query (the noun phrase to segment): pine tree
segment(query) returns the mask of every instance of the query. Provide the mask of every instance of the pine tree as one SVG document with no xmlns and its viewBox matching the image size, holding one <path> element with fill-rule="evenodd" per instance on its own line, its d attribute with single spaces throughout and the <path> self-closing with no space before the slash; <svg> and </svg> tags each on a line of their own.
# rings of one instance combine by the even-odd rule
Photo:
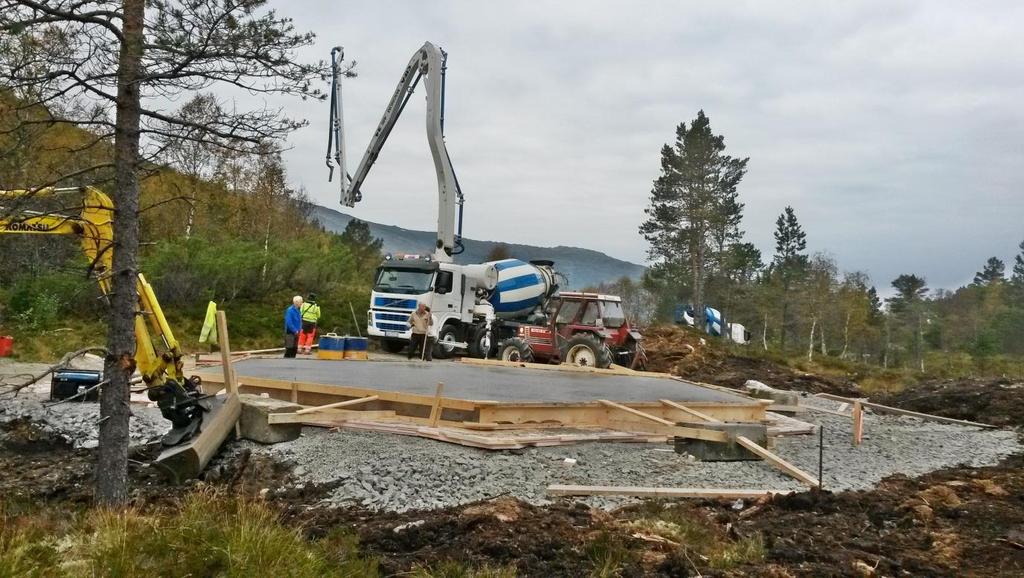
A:
<svg viewBox="0 0 1024 578">
<path fill-rule="evenodd" d="M 979 286 L 988 286 L 1005 280 L 1004 274 L 1005 272 L 1005 263 L 996 257 L 990 257 L 986 262 L 981 271 L 976 273 L 972 283 Z"/>
<path fill-rule="evenodd" d="M 1011 282 L 1018 287 L 1024 288 L 1024 240 L 1019 244 L 1020 253 L 1015 256 L 1015 260 L 1012 272 Z"/>
<path fill-rule="evenodd" d="M 902 274 L 892 281 L 892 285 L 899 293 L 887 300 L 891 312 L 900 320 L 902 325 L 912 330 L 915 354 L 920 371 L 924 372 L 923 347 L 923 331 L 925 308 L 925 301 L 928 291 L 925 279 L 912 274 Z"/>
<path fill-rule="evenodd" d="M 789 312 L 791 305 L 791 298 L 790 291 L 797 282 L 806 276 L 809 260 L 806 254 L 806 235 L 798 221 L 794 210 L 791 206 L 787 206 L 777 220 L 774 235 L 776 242 L 776 251 L 773 261 L 773 272 L 781 283 L 781 310 L 780 345 L 784 352 L 786 348 L 787 329 L 790 323 Z"/>
<path fill-rule="evenodd" d="M 677 127 L 675 147 L 665 144 L 662 149 L 661 175 L 655 180 L 646 212 L 648 219 L 640 226 L 640 232 L 650 244 L 649 258 L 667 264 L 666 270 L 676 269 L 673 264 L 686 264 L 692 287 L 692 303 L 697 327 L 704 327 L 704 288 L 710 266 L 716 262 L 716 252 L 738 237 L 738 225 L 743 205 L 737 202 L 737 188 L 745 173 L 748 159 L 737 159 L 725 154 L 724 136 L 713 134 L 708 118 L 702 109 L 689 127 L 683 122 Z"/>
</svg>

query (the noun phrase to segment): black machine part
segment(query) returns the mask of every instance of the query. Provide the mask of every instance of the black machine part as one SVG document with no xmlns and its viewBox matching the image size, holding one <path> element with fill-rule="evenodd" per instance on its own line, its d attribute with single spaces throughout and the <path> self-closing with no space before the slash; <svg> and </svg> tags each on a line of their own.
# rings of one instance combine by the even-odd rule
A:
<svg viewBox="0 0 1024 578">
<path fill-rule="evenodd" d="M 99 388 L 95 387 L 102 381 L 102 372 L 93 370 L 59 369 L 53 372 L 51 376 L 50 400 L 63 400 L 93 388 L 88 394 L 75 399 L 79 401 L 97 401 L 99 397 Z"/>
</svg>

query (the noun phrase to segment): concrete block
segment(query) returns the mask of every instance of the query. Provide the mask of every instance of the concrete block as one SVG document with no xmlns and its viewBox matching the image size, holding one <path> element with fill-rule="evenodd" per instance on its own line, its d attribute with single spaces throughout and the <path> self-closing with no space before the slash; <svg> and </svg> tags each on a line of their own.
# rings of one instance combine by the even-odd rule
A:
<svg viewBox="0 0 1024 578">
<path fill-rule="evenodd" d="M 241 405 L 240 430 L 242 437 L 260 443 L 269 444 L 295 440 L 301 433 L 301 424 L 269 424 L 267 416 L 272 413 L 287 413 L 296 411 L 302 407 L 293 403 L 276 399 L 247 394 L 239 394 Z"/>
<path fill-rule="evenodd" d="M 744 386 L 748 395 L 754 398 L 772 400 L 776 405 L 791 407 L 795 407 L 800 405 L 800 397 L 799 393 L 790 391 L 774 389 L 756 380 L 748 380 Z"/>
<path fill-rule="evenodd" d="M 703 461 L 736 461 L 759 460 L 760 458 L 734 441 L 736 436 L 743 436 L 764 447 L 768 442 L 767 426 L 763 424 L 751 423 L 711 423 L 702 422 L 679 424 L 687 426 L 719 431 L 725 431 L 731 439 L 725 443 L 675 437 L 674 444 L 676 453 L 687 453 Z"/>
</svg>

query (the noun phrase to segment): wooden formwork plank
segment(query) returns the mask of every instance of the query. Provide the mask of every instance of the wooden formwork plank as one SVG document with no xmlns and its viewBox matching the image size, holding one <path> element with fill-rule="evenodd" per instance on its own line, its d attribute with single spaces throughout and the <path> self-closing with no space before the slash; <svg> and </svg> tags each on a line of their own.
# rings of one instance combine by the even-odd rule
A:
<svg viewBox="0 0 1024 578">
<path fill-rule="evenodd" d="M 431 406 L 431 410 L 429 420 L 431 427 L 437 427 L 438 421 L 440 418 L 443 400 L 442 393 L 443 395 L 444 383 L 442 382 L 438 382 L 436 390 L 434 400 Z"/>
<path fill-rule="evenodd" d="M 855 401 L 860 401 L 863 407 L 867 407 L 872 409 L 879 413 L 885 413 L 915 417 L 928 421 L 984 428 L 998 428 L 998 426 L 965 420 L 956 419 L 892 407 L 868 401 L 863 399 L 859 400 L 831 394 L 821 393 L 815 395 L 818 397 L 852 404 Z"/>
<path fill-rule="evenodd" d="M 661 398 L 660 403 L 679 410 L 689 415 L 711 423 L 721 423 L 721 421 L 707 414 L 698 411 L 673 401 Z"/>
<path fill-rule="evenodd" d="M 608 409 L 597 402 L 577 402 L 575 403 L 507 403 L 483 405 L 478 408 L 481 422 L 510 423 L 536 423 L 555 422 L 584 425 L 589 423 L 600 424 Z M 686 404 L 690 408 L 713 417 L 720 421 L 737 422 L 759 422 L 765 419 L 766 413 L 763 405 L 757 404 L 716 404 L 704 402 L 698 404 Z M 692 421 L 692 416 L 678 409 L 656 402 L 620 402 L 621 404 L 668 420 L 674 423 Z"/>
<path fill-rule="evenodd" d="M 607 400 L 601 399 L 597 401 L 604 406 L 623 411 L 642 418 L 667 426 L 675 426 L 675 423 L 666 419 L 646 413 L 637 409 L 632 408 Z"/>
<path fill-rule="evenodd" d="M 771 495 L 782 495 L 792 493 L 791 491 L 781 490 L 753 489 L 688 488 L 652 487 L 620 486 L 590 486 L 553 484 L 546 487 L 546 492 L 551 495 L 562 496 L 629 496 L 638 497 L 732 499 L 751 499 Z"/>
<path fill-rule="evenodd" d="M 367 403 L 379 399 L 379 396 L 375 395 L 343 401 L 333 403 L 319 406 L 304 408 L 293 413 L 300 415 L 312 413 L 330 409 L 346 407 Z"/>
<path fill-rule="evenodd" d="M 739 444 L 753 453 L 764 459 L 790 475 L 799 481 L 811 487 L 819 487 L 820 483 L 818 480 L 772 452 L 761 446 L 744 436 L 736 436 L 735 441 Z"/>
<path fill-rule="evenodd" d="M 259 388 L 280 390 L 290 392 L 294 382 L 299 392 L 317 393 L 330 396 L 353 398 L 360 398 L 377 395 L 380 401 L 384 401 L 417 405 L 432 406 L 434 400 L 434 396 L 355 387 L 307 382 L 295 382 L 288 380 L 281 380 L 266 378 L 243 376 L 239 380 L 241 388 L 247 385 Z M 442 403 L 446 409 L 454 409 L 470 411 L 476 410 L 480 406 L 489 403 L 453 398 L 445 398 Z M 204 384 L 219 385 L 223 386 L 223 378 L 215 374 L 204 373 L 200 374 Z"/>
<path fill-rule="evenodd" d="M 308 408 L 316 411 L 312 413 L 301 414 L 297 412 L 275 413 L 267 415 L 267 422 L 272 425 L 283 424 L 344 421 L 353 419 L 364 420 L 369 420 L 396 417 L 396 412 L 388 410 L 344 410 L 334 409 L 320 410 L 320 408 Z"/>
</svg>

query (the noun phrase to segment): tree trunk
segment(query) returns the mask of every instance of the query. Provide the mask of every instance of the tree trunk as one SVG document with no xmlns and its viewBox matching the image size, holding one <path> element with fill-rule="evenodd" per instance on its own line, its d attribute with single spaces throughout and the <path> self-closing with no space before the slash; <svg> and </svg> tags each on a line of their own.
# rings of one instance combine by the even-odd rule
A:
<svg viewBox="0 0 1024 578">
<path fill-rule="evenodd" d="M 923 323 L 921 314 L 919 311 L 917 318 L 917 333 L 916 337 L 917 347 L 916 346 L 919 368 L 920 372 L 924 374 L 925 370 L 923 355 Z"/>
<path fill-rule="evenodd" d="M 852 313 L 848 312 L 846 318 L 844 328 L 844 342 L 840 358 L 845 359 L 847 354 L 849 342 L 849 326 Z"/>
<path fill-rule="evenodd" d="M 887 317 L 885 323 L 885 346 L 883 354 L 883 368 L 888 369 L 889 365 L 889 355 L 891 343 L 891 338 L 890 323 Z"/>
<path fill-rule="evenodd" d="M 706 326 L 705 309 L 703 301 L 703 252 L 702 248 L 698 248 L 694 253 L 692 258 L 693 290 L 693 315 L 695 327 L 698 331 L 706 331 Z"/>
<path fill-rule="evenodd" d="M 768 315 L 767 311 L 765 314 L 762 334 L 762 338 L 763 350 L 766 351 L 768 350 L 767 343 L 767 335 Z"/>
<path fill-rule="evenodd" d="M 135 367 L 134 357 L 136 344 L 134 330 L 136 316 L 139 233 L 139 183 L 136 171 L 138 161 L 140 116 L 140 88 L 137 82 L 143 50 L 145 0 L 124 0 L 122 32 L 124 37 L 119 56 L 114 152 L 115 174 L 113 232 L 114 239 L 107 346 L 109 353 L 105 363 L 105 378 L 109 381 L 102 389 L 100 399 L 99 447 L 96 468 L 96 501 L 106 506 L 122 506 L 127 502 L 128 494 L 127 470 L 129 433 L 128 381 Z"/>
<path fill-rule="evenodd" d="M 814 345 L 814 335 L 816 327 L 816 317 L 812 316 L 812 322 L 809 339 L 808 350 L 808 361 L 811 361 L 813 359 Z"/>
<path fill-rule="evenodd" d="M 788 298 L 783 297 L 781 312 L 780 333 L 780 349 L 784 355 L 786 351 L 786 340 L 788 317 Z"/>
<path fill-rule="evenodd" d="M 825 339 L 824 328 L 824 322 L 818 326 L 819 327 L 820 351 L 823 356 L 827 355 L 827 347 Z"/>
</svg>

